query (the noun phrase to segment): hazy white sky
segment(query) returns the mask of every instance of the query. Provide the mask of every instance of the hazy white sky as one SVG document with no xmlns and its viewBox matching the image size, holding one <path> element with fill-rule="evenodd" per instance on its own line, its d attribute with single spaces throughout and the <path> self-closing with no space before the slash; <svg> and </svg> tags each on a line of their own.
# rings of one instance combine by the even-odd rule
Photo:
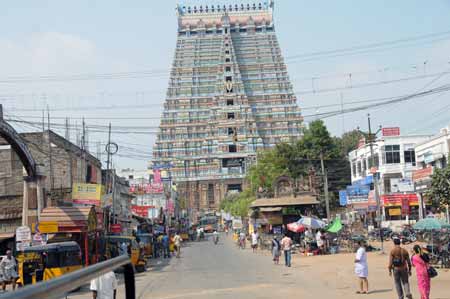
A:
<svg viewBox="0 0 450 299">
<path fill-rule="evenodd" d="M 90 149 L 95 153 L 98 143 L 103 148 L 107 135 L 104 128 L 94 125 L 107 125 L 110 120 L 114 128 L 113 140 L 122 145 L 115 161 L 120 168 L 128 167 L 144 169 L 151 154 L 165 93 L 176 40 L 176 26 L 175 1 L 159 0 L 121 1 L 117 0 L 91 1 L 30 1 L 17 0 L 0 2 L 0 102 L 5 105 L 5 114 L 39 122 L 43 109 L 49 106 L 53 123 L 64 123 L 63 117 L 71 117 L 70 125 L 81 125 L 81 117 L 85 117 L 88 128 Z M 443 0 L 429 1 L 412 0 L 384 1 L 317 1 L 278 0 L 275 6 L 275 19 L 276 29 L 298 100 L 307 121 L 315 118 L 314 114 L 338 109 L 358 106 L 346 103 L 408 94 L 450 83 L 450 75 L 440 73 L 450 71 L 450 1 Z M 450 124 L 450 94 L 446 93 L 417 99 L 399 104 L 324 119 L 334 136 L 358 126 L 366 128 L 366 113 L 371 112 L 375 125 L 400 126 L 403 133 L 435 133 L 441 127 Z M 366 48 L 358 46 L 398 40 L 404 41 Z M 16 124 L 18 130 L 34 130 L 30 125 Z M 71 131 L 71 140 L 76 141 L 76 130 Z M 147 132 L 146 134 L 135 134 L 128 131 Z M 191 4 L 208 2 L 190 0 Z M 316 54 L 330 50 L 330 54 Z M 339 52 L 335 49 L 353 49 Z M 326 92 L 326 89 L 344 89 Z M 338 106 L 315 107 L 334 104 Z M 57 131 L 64 133 L 57 127 L 53 127 Z M 378 84 L 385 81 L 394 83 Z M 119 126 L 136 127 L 132 129 Z"/>
</svg>

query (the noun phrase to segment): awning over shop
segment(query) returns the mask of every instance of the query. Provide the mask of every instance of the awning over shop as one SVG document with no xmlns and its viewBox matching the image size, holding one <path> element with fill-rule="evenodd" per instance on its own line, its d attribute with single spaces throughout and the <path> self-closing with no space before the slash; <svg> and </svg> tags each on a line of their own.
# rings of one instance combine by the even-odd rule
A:
<svg viewBox="0 0 450 299">
<path fill-rule="evenodd" d="M 15 233 L 0 233 L 0 241 L 3 241 L 8 239 L 13 238 L 15 237 Z"/>
<path fill-rule="evenodd" d="M 277 212 L 282 211 L 282 207 L 263 207 L 258 210 L 261 212 Z"/>
<path fill-rule="evenodd" d="M 41 231 L 40 227 L 48 229 L 40 232 L 44 233 L 73 232 L 87 232 L 97 230 L 97 217 L 95 209 L 92 207 L 51 207 L 43 209 L 39 225 Z"/>
<path fill-rule="evenodd" d="M 263 207 L 278 207 L 293 206 L 308 205 L 312 205 L 319 204 L 316 197 L 312 194 L 303 194 L 295 197 L 293 196 L 286 197 L 268 198 L 264 198 L 256 199 L 251 205 L 252 208 Z"/>
</svg>

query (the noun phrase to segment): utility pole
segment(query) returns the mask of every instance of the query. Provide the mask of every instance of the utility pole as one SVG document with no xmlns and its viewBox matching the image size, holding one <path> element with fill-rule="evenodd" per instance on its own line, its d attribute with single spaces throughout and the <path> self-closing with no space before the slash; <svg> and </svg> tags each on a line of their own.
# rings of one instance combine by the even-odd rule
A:
<svg viewBox="0 0 450 299">
<path fill-rule="evenodd" d="M 82 140 L 81 138 L 82 146 L 82 164 L 83 166 L 81 167 L 82 171 L 81 175 L 82 175 L 81 179 L 83 179 L 80 181 L 84 182 L 86 178 L 86 157 L 85 153 L 86 149 L 85 130 L 85 123 L 84 118 L 83 116 L 82 123 Z"/>
<path fill-rule="evenodd" d="M 70 190 L 72 190 L 73 186 L 73 171 L 72 160 L 72 156 L 69 152 L 68 145 L 66 147 L 67 154 L 68 152 L 69 162 L 69 177 L 70 183 L 69 181 L 70 186 Z M 69 118 L 66 118 L 65 123 L 65 137 L 68 142 L 70 142 L 69 122 Z"/>
<path fill-rule="evenodd" d="M 330 213 L 329 198 L 328 187 L 328 183 L 327 172 L 324 166 L 324 161 L 323 154 L 321 151 L 320 156 L 321 166 L 323 178 L 324 178 L 324 194 L 325 198 L 326 210 L 327 220 L 330 221 L 331 217 Z"/>
<path fill-rule="evenodd" d="M 376 219 L 380 237 L 381 245 L 381 254 L 384 254 L 384 240 L 381 227 L 382 221 L 382 214 L 380 198 L 379 193 L 379 185 L 377 172 L 374 172 L 373 175 L 374 189 L 374 193 L 377 207 L 376 214 Z M 377 135 L 381 130 L 381 125 L 377 132 L 372 133 L 371 125 L 371 121 L 370 114 L 368 114 L 368 128 L 369 132 L 367 133 L 360 131 L 359 132 L 366 136 L 370 149 L 370 167 L 379 167 L 376 164 L 375 166 L 373 145 L 375 141 Z"/>
<path fill-rule="evenodd" d="M 49 159 L 49 172 L 50 176 L 51 194 L 52 194 L 54 187 L 54 181 L 52 156 L 51 136 L 50 131 L 50 115 L 48 105 L 47 108 L 47 112 L 48 130 L 47 134 L 48 140 Z"/>
</svg>

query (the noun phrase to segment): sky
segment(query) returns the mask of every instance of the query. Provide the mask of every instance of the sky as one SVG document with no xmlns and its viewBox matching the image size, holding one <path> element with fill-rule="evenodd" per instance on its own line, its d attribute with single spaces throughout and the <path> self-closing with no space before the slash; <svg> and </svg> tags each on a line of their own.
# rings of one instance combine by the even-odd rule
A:
<svg viewBox="0 0 450 299">
<path fill-rule="evenodd" d="M 64 118 L 70 117 L 69 137 L 74 143 L 81 132 L 83 116 L 87 130 L 89 151 L 103 153 L 107 137 L 106 127 L 110 121 L 113 128 L 112 141 L 119 143 L 119 152 L 112 158 L 117 168 L 145 169 L 150 158 L 168 85 L 168 76 L 175 49 L 177 24 L 175 8 L 177 1 L 149 0 L 122 1 L 116 0 L 89 0 L 67 1 L 48 0 L 34 1 L 17 0 L 0 2 L 0 101 L 7 117 L 36 123 L 12 123 L 18 131 L 41 130 L 42 111 L 49 108 L 52 129 L 64 135 Z M 275 29 L 300 106 L 306 122 L 323 117 L 324 113 L 352 108 L 371 103 L 375 100 L 408 95 L 450 84 L 450 26 L 450 0 L 423 1 L 419 0 L 377 1 L 322 1 L 276 0 L 275 5 Z M 399 103 L 323 118 L 333 136 L 357 128 L 367 129 L 367 113 L 371 114 L 373 125 L 387 127 L 400 126 L 402 134 L 436 134 L 442 127 L 450 125 L 450 92 L 415 98 Z M 189 3 L 204 4 L 208 1 L 189 0 Z M 102 153 L 102 162 L 107 159 Z"/>
</svg>

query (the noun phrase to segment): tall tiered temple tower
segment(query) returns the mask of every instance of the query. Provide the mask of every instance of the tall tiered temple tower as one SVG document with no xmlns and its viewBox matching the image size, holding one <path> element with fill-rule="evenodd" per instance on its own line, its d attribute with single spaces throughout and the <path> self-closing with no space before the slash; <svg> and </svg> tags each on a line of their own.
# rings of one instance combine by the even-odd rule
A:
<svg viewBox="0 0 450 299">
<path fill-rule="evenodd" d="M 185 199 L 191 212 L 217 210 L 221 201 L 227 193 L 241 191 L 246 172 L 251 164 L 255 163 L 257 151 L 270 148 L 280 142 L 297 140 L 301 135 L 302 119 L 276 36 L 273 20 L 273 1 L 264 1 L 260 3 L 245 3 L 221 5 L 177 6 L 178 23 L 177 42 L 164 109 L 156 143 L 153 150 L 153 166 L 167 168 L 181 199 Z"/>
</svg>

